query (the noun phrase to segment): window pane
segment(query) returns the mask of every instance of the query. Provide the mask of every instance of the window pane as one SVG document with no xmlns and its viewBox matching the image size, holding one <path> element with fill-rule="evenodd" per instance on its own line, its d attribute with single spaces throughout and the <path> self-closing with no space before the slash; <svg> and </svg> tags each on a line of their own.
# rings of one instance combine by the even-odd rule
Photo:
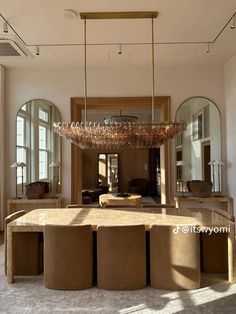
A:
<svg viewBox="0 0 236 314">
<path fill-rule="evenodd" d="M 49 115 L 47 110 L 42 108 L 40 108 L 39 111 L 39 119 L 44 120 L 42 121 L 48 122 Z"/>
<path fill-rule="evenodd" d="M 27 149 L 25 148 L 17 147 L 17 152 L 16 161 L 19 162 L 24 162 L 26 164 Z M 17 184 L 21 184 L 22 182 L 22 168 L 18 167 L 17 170 Z M 27 179 L 26 174 L 26 167 L 24 167 L 23 170 L 23 181 L 25 184 Z"/>
<path fill-rule="evenodd" d="M 47 147 L 47 131 L 46 127 L 39 125 L 39 149 L 46 149 Z"/>
<path fill-rule="evenodd" d="M 39 177 L 40 181 L 42 179 L 47 179 L 48 177 L 48 170 L 47 172 L 48 166 L 47 168 L 48 162 L 48 153 L 49 152 L 45 151 L 40 150 L 39 153 Z"/>
<path fill-rule="evenodd" d="M 17 117 L 17 145 L 24 146 L 25 144 L 25 118 L 18 116 Z"/>
<path fill-rule="evenodd" d="M 26 104 L 22 106 L 21 109 L 21 110 L 26 111 L 27 111 L 27 105 Z"/>
</svg>

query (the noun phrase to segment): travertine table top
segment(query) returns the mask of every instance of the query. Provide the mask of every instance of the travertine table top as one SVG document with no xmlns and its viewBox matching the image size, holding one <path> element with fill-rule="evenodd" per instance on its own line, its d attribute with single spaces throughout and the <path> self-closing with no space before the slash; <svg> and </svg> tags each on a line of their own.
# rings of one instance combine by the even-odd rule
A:
<svg viewBox="0 0 236 314">
<path fill-rule="evenodd" d="M 202 208 L 192 209 L 173 208 L 167 209 L 141 208 L 108 209 L 104 208 L 52 208 L 48 209 L 36 209 L 31 211 L 25 215 L 8 224 L 8 227 L 13 231 L 43 231 L 43 227 L 47 224 L 72 225 L 75 224 L 91 224 L 95 231 L 98 225 L 120 225 L 145 224 L 147 231 L 152 224 L 165 225 L 179 225 L 183 224 L 196 225 L 203 227 L 220 226 L 232 226 L 235 224 L 212 209 L 206 210 Z"/>
</svg>

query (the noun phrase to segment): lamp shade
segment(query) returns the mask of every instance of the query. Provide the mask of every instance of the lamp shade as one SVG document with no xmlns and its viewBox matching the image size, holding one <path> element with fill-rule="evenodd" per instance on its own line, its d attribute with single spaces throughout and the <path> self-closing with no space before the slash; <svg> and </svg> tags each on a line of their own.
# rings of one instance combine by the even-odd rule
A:
<svg viewBox="0 0 236 314">
<path fill-rule="evenodd" d="M 13 165 L 12 163 L 10 167 L 15 168 L 22 167 L 26 167 L 26 164 L 23 162 L 14 162 Z"/>
<path fill-rule="evenodd" d="M 24 162 L 20 162 L 18 167 L 26 167 L 26 164 Z"/>
<path fill-rule="evenodd" d="M 50 167 L 60 167 L 60 162 L 51 162 L 49 166 Z"/>
<path fill-rule="evenodd" d="M 224 165 L 224 162 L 220 161 L 221 160 L 216 160 L 214 164 L 220 166 Z"/>
<path fill-rule="evenodd" d="M 212 166 L 215 165 L 215 160 L 213 160 L 209 162 L 208 165 Z"/>
<path fill-rule="evenodd" d="M 16 168 L 19 167 L 19 163 L 15 162 L 13 164 L 12 163 L 10 167 L 12 168 Z"/>
</svg>

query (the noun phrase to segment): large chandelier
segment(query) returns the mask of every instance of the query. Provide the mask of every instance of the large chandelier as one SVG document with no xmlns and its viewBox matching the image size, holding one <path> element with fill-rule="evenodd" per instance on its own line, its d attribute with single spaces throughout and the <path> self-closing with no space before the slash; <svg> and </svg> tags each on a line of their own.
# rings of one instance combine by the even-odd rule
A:
<svg viewBox="0 0 236 314">
<path fill-rule="evenodd" d="M 54 131 L 69 140 L 82 149 L 112 149 L 133 148 L 137 149 L 152 148 L 157 148 L 164 144 L 175 136 L 184 129 L 183 123 L 171 122 L 163 122 L 159 123 L 155 122 L 154 113 L 154 80 L 155 76 L 154 69 L 154 30 L 153 19 L 157 17 L 158 12 L 101 12 L 98 13 L 80 13 L 80 17 L 84 20 L 84 92 L 85 90 L 84 101 L 85 107 L 84 122 L 60 123 L 54 123 Z M 113 116 L 104 118 L 104 123 L 88 122 L 87 119 L 87 48 L 86 25 L 87 19 L 137 19 L 140 18 L 147 18 L 151 19 L 152 31 L 152 115 L 152 123 L 140 123 L 136 122 L 136 117 L 128 116 Z"/>
</svg>

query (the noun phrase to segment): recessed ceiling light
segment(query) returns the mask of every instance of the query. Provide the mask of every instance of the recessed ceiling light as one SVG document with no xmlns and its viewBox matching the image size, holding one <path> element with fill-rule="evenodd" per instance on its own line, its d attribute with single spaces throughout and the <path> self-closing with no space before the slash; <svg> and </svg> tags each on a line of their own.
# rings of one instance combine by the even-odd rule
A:
<svg viewBox="0 0 236 314">
<path fill-rule="evenodd" d="M 77 18 L 77 12 L 75 10 L 71 9 L 65 9 L 63 14 L 65 18 L 69 19 L 73 19 Z"/>
</svg>

